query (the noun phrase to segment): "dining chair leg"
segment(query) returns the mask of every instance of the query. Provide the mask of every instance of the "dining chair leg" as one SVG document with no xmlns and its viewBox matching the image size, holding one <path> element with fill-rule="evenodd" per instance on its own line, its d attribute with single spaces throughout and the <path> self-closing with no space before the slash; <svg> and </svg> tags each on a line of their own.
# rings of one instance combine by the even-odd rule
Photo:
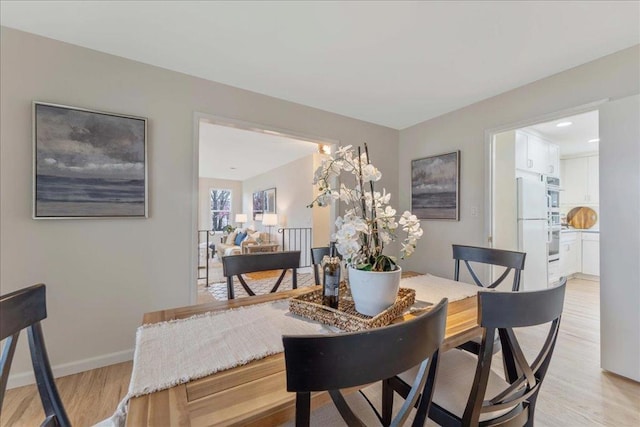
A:
<svg viewBox="0 0 640 427">
<path fill-rule="evenodd" d="M 310 423 L 310 392 L 297 392 L 296 403 L 296 414 L 295 427 L 309 427 Z"/>
<path fill-rule="evenodd" d="M 392 417 L 393 405 L 393 394 L 394 392 L 390 384 L 390 379 L 386 379 L 382 381 L 382 423 L 385 427 L 390 425 Z"/>
<path fill-rule="evenodd" d="M 228 300 L 234 299 L 235 297 L 234 293 L 233 278 L 234 277 L 230 276 L 228 277 L 227 278 L 227 294 Z"/>
</svg>

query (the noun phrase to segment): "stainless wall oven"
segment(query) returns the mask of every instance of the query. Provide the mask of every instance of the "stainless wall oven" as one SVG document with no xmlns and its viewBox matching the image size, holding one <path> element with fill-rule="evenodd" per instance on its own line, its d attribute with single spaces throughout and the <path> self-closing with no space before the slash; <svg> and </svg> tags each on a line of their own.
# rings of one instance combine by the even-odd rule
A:
<svg viewBox="0 0 640 427">
<path fill-rule="evenodd" d="M 559 212 L 560 208 L 560 182 L 559 178 L 551 177 L 546 177 L 547 198 L 548 200 L 547 204 L 550 211 L 555 211 Z"/>
<path fill-rule="evenodd" d="M 560 236 L 560 227 L 556 228 L 549 228 L 549 243 L 548 248 L 549 246 L 548 254 L 550 263 L 552 261 L 559 260 Z"/>
<path fill-rule="evenodd" d="M 560 235 L 561 226 L 560 211 L 560 182 L 559 178 L 553 177 L 546 177 L 548 217 L 548 224 L 549 236 L 548 238 L 549 248 L 548 252 L 549 262 L 558 261 L 559 259 Z"/>
</svg>

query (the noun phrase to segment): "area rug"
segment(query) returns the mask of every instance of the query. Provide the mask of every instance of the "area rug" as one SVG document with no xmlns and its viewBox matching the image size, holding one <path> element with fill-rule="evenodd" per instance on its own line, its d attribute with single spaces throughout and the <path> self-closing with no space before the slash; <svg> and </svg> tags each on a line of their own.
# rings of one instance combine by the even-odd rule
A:
<svg viewBox="0 0 640 427">
<path fill-rule="evenodd" d="M 274 272 L 261 272 L 262 274 L 253 273 L 250 275 L 243 276 L 248 285 L 256 295 L 268 294 L 275 284 L 279 276 L 280 272 L 276 271 Z M 217 300 L 227 300 L 227 286 L 226 282 L 211 284 L 208 289 L 211 295 Z M 297 280 L 298 288 L 315 285 L 314 273 L 297 273 Z M 278 289 L 278 291 L 288 290 L 292 290 L 292 279 L 291 272 L 288 271 Z M 236 298 L 249 296 L 236 277 L 234 277 L 234 290 Z M 257 279 L 253 279 L 250 277 L 261 277 Z"/>
</svg>

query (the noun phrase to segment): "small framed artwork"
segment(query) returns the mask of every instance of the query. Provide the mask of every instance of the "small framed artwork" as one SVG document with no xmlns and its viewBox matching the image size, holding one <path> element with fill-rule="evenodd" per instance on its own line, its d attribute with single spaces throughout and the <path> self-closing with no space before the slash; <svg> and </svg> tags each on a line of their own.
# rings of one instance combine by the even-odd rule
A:
<svg viewBox="0 0 640 427">
<path fill-rule="evenodd" d="M 459 187 L 460 165 L 460 150 L 454 152 L 418 159 L 411 161 L 411 211 L 420 219 L 436 219 L 459 220 Z"/>
<path fill-rule="evenodd" d="M 148 217 L 147 119 L 48 103 L 33 102 L 33 218 L 81 218 Z"/>
<path fill-rule="evenodd" d="M 276 188 L 271 188 L 264 191 L 264 213 L 276 213 Z"/>
<path fill-rule="evenodd" d="M 258 191 L 253 193 L 253 220 L 260 220 L 264 211 L 264 191 Z"/>
</svg>

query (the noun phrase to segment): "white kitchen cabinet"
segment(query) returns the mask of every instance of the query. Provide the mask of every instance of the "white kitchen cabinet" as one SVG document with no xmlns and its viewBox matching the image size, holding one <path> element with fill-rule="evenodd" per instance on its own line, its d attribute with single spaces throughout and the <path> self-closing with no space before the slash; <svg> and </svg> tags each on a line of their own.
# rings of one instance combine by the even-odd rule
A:
<svg viewBox="0 0 640 427">
<path fill-rule="evenodd" d="M 547 143 L 548 153 L 548 159 L 549 171 L 546 175 L 559 178 L 560 176 L 560 156 L 559 145 L 551 143 Z"/>
<path fill-rule="evenodd" d="M 561 196 L 561 203 L 567 205 L 593 205 L 599 203 L 599 165 L 598 167 L 599 156 L 582 157 L 565 159 L 561 160 L 561 186 L 564 191 Z"/>
<path fill-rule="evenodd" d="M 562 232 L 560 239 L 560 276 L 569 276 L 582 271 L 582 247 L 581 232 Z"/>
<path fill-rule="evenodd" d="M 527 134 L 517 131 L 515 134 L 515 168 L 521 170 L 530 170 L 530 165 L 528 157 L 528 153 Z"/>
<path fill-rule="evenodd" d="M 527 139 L 527 148 L 528 156 L 531 166 L 531 171 L 541 174 L 547 174 L 549 170 L 548 152 L 547 143 L 541 139 L 530 134 Z"/>
<path fill-rule="evenodd" d="M 559 175 L 559 149 L 558 145 L 551 143 L 533 135 L 520 131 L 516 131 L 515 140 L 516 169 L 533 173 L 558 177 Z"/>
<path fill-rule="evenodd" d="M 599 233 L 587 233 L 582 233 L 582 273 L 596 276 L 600 276 L 599 261 L 599 256 L 600 252 L 599 245 Z"/>
</svg>

